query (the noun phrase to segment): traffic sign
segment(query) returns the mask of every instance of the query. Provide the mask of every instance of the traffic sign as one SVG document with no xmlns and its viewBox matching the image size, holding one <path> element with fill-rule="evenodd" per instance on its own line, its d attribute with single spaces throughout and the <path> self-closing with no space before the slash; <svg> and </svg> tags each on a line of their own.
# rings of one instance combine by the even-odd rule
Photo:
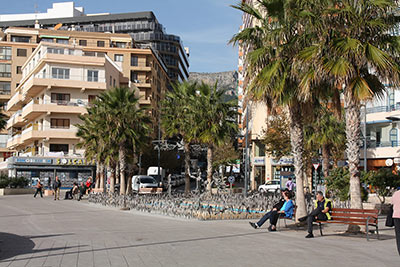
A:
<svg viewBox="0 0 400 267">
<path fill-rule="evenodd" d="M 229 176 L 228 179 L 229 183 L 233 184 L 235 181 L 235 177 L 233 176 Z"/>
<path fill-rule="evenodd" d="M 314 163 L 316 164 L 313 164 L 315 170 L 317 170 L 319 168 L 320 164 L 318 163 Z"/>
</svg>

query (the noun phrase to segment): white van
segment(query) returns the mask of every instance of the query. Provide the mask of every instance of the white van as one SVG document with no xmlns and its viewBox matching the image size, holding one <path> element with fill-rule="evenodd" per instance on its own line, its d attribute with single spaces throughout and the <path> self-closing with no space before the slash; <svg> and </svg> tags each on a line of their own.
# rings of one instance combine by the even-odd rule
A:
<svg viewBox="0 0 400 267">
<path fill-rule="evenodd" d="M 132 177 L 132 190 L 138 192 L 142 188 L 158 188 L 159 183 L 153 177 L 144 175 L 136 175 Z"/>
</svg>

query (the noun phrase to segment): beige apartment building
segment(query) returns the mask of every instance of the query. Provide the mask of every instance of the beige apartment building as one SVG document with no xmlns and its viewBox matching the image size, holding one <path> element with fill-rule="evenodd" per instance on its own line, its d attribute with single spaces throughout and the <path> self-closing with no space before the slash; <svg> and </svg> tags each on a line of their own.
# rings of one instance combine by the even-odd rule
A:
<svg viewBox="0 0 400 267">
<path fill-rule="evenodd" d="M 82 53 L 82 57 L 93 58 L 104 58 L 106 54 L 121 70 L 123 77 L 127 77 L 129 81 L 139 89 L 140 105 L 149 109 L 149 112 L 153 119 L 155 126 L 159 115 L 159 105 L 169 82 L 166 66 L 154 50 L 150 48 L 144 49 L 135 48 L 135 44 L 130 35 L 124 34 L 51 30 L 35 28 L 21 28 L 11 27 L 0 34 L 0 103 L 4 105 L 14 96 L 7 109 L 7 115 L 11 116 L 13 111 L 17 107 L 9 106 L 15 104 L 16 98 L 15 93 L 23 78 L 22 67 L 33 52 L 40 43 L 66 45 L 70 45 L 81 49 Z M 5 159 L 11 155 L 11 151 L 6 148 L 8 131 L 3 131 L 0 135 L 0 161 Z M 117 81 L 108 77 L 104 77 L 107 81 L 109 86 L 113 86 L 117 85 Z M 10 145 L 9 148 L 15 149 L 15 145 Z"/>
</svg>

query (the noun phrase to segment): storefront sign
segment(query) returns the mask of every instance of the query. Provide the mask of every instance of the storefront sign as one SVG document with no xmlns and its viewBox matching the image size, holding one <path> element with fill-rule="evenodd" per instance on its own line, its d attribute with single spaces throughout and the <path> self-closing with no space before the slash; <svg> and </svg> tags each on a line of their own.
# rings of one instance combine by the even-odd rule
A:
<svg viewBox="0 0 400 267">
<path fill-rule="evenodd" d="M 400 164 L 400 158 L 394 158 L 394 163 L 396 164 Z"/>
<path fill-rule="evenodd" d="M 19 157 L 15 158 L 15 163 L 19 163 L 34 164 L 52 164 L 52 159 L 36 158 L 22 157 L 18 158 Z"/>
<path fill-rule="evenodd" d="M 253 162 L 255 166 L 264 166 L 265 164 L 265 158 L 263 157 L 254 157 Z"/>
<path fill-rule="evenodd" d="M 274 165 L 293 165 L 294 163 L 294 159 L 292 158 L 286 157 L 284 157 L 278 160 L 274 159 L 273 158 L 271 164 Z"/>
<path fill-rule="evenodd" d="M 87 161 L 86 159 L 80 158 L 58 158 L 60 159 L 56 159 L 55 162 L 56 165 L 94 165 L 94 162 L 92 161 Z"/>
<path fill-rule="evenodd" d="M 391 159 L 387 159 L 385 162 L 386 166 L 390 167 L 391 166 L 393 165 L 393 160 Z"/>
</svg>

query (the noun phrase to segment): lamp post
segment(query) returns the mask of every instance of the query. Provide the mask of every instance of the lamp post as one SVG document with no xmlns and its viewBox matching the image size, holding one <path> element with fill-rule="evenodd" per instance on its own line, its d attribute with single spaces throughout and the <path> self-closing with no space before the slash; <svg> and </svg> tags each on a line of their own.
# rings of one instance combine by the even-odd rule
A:
<svg viewBox="0 0 400 267">
<path fill-rule="evenodd" d="M 249 156 L 248 147 L 248 136 L 249 118 L 249 106 L 247 106 L 246 111 L 246 125 L 245 144 L 245 172 L 244 191 L 244 197 L 247 197 L 248 183 L 248 172 L 249 168 L 248 163 Z"/>
</svg>

